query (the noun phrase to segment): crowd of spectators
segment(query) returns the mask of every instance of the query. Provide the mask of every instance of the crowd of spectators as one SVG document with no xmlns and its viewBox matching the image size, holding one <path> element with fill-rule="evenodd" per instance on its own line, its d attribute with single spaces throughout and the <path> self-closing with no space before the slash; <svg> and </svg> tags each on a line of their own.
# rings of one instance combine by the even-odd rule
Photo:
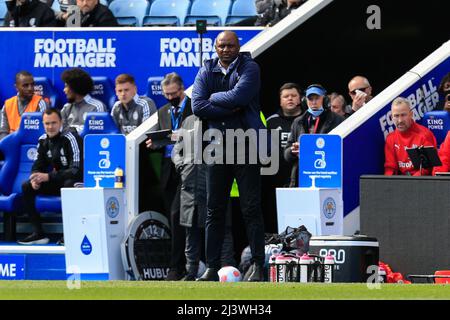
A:
<svg viewBox="0 0 450 320">
<path fill-rule="evenodd" d="M 117 19 L 108 7 L 97 0 L 5 0 L 7 8 L 7 13 L 4 20 L 4 27 L 111 27 L 115 27 L 119 26 Z M 269 27 L 274 25 L 295 10 L 308 0 L 255 0 L 256 15 L 245 18 L 233 24 L 241 26 L 264 26 Z M 60 11 L 53 10 L 52 5 L 55 1 L 59 2 Z"/>
</svg>

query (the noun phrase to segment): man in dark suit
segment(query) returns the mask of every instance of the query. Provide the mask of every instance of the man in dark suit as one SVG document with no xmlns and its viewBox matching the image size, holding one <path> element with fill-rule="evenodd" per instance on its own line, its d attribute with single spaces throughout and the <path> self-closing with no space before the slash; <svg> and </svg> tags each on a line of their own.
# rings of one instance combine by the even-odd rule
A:
<svg viewBox="0 0 450 320">
<path fill-rule="evenodd" d="M 184 253 L 185 245 L 185 231 L 184 227 L 180 226 L 180 196 L 181 186 L 179 173 L 177 173 L 171 158 L 173 145 L 162 146 L 156 141 L 149 139 L 146 142 L 147 147 L 156 150 L 161 150 L 164 154 L 161 165 L 161 173 L 160 182 L 163 194 L 164 207 L 167 214 L 170 214 L 172 238 L 171 266 L 166 280 L 180 280 L 185 275 L 185 257 Z M 176 142 L 176 131 L 180 128 L 183 121 L 192 114 L 191 103 L 190 98 L 185 95 L 183 82 L 180 76 L 175 73 L 169 73 L 164 78 L 161 83 L 164 96 L 169 102 L 158 110 L 158 123 L 152 130 L 159 130 L 170 129 L 174 131 L 172 135 L 172 140 Z"/>
</svg>

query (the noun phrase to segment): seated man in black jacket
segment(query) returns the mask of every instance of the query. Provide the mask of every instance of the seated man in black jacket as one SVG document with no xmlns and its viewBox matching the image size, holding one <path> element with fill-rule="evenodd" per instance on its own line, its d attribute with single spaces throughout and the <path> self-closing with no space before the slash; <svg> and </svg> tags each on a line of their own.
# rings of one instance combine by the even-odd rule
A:
<svg viewBox="0 0 450 320">
<path fill-rule="evenodd" d="M 329 132 L 340 124 L 344 119 L 343 117 L 331 111 L 328 105 L 325 105 L 324 100 L 326 93 L 325 89 L 320 84 L 313 84 L 308 87 L 305 94 L 307 100 L 308 110 L 300 116 L 294 120 L 291 130 L 284 152 L 284 157 L 286 161 L 294 163 L 292 170 L 290 187 L 294 187 L 297 186 L 299 148 L 299 137 L 303 134 L 324 134 Z"/>
<path fill-rule="evenodd" d="M 7 0 L 5 3 L 8 9 L 8 11 L 5 17 L 4 26 L 7 27 L 51 27 L 56 26 L 55 16 L 53 10 L 47 5 L 38 0 Z"/>
<path fill-rule="evenodd" d="M 60 25 L 70 27 L 115 27 L 119 26 L 117 21 L 115 17 L 111 11 L 108 7 L 99 3 L 99 0 L 76 0 L 77 10 L 73 11 L 69 9 L 66 13 L 58 16 L 58 19 L 60 19 Z"/>
<path fill-rule="evenodd" d="M 29 235 L 23 240 L 18 242 L 20 244 L 46 244 L 50 241 L 44 234 L 42 228 L 39 214 L 35 208 L 35 197 L 38 195 L 60 195 L 60 189 L 64 187 L 72 187 L 78 182 L 82 181 L 83 174 L 82 159 L 82 140 L 75 130 L 65 132 L 61 132 L 62 122 L 60 111 L 52 108 L 44 110 L 43 119 L 46 134 L 42 135 L 39 140 L 37 153 L 37 157 L 32 167 L 31 174 L 28 181 L 24 182 L 22 186 L 24 211 L 28 214 L 31 221 L 33 229 L 33 233 Z"/>
</svg>

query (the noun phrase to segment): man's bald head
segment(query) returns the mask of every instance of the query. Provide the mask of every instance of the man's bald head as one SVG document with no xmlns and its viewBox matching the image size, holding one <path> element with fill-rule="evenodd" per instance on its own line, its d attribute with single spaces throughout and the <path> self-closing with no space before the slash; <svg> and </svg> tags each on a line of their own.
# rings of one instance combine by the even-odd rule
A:
<svg viewBox="0 0 450 320">
<path fill-rule="evenodd" d="M 349 82 L 348 84 L 349 94 L 353 101 L 354 100 L 356 96 L 356 90 L 359 90 L 365 92 L 367 96 L 366 101 L 370 100 L 372 92 L 372 88 L 367 78 L 358 75 L 358 76 L 353 77 Z"/>
<path fill-rule="evenodd" d="M 239 40 L 236 33 L 232 31 L 227 30 L 220 33 L 217 37 L 215 43 L 215 48 L 222 66 L 227 68 L 237 57 L 239 53 L 240 47 Z"/>
</svg>

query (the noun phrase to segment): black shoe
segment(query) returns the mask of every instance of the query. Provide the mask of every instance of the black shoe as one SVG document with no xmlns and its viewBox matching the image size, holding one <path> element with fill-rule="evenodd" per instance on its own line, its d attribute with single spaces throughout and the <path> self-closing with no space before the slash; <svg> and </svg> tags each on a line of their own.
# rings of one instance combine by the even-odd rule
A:
<svg viewBox="0 0 450 320">
<path fill-rule="evenodd" d="M 46 237 L 41 234 L 35 233 L 33 231 L 33 233 L 29 235 L 24 239 L 20 241 L 18 241 L 18 244 L 27 245 L 42 244 L 46 244 L 49 242 L 49 238 Z"/>
<path fill-rule="evenodd" d="M 184 277 L 185 273 L 181 271 L 174 269 L 170 269 L 167 276 L 165 280 L 168 281 L 178 281 L 182 279 Z"/>
<path fill-rule="evenodd" d="M 196 276 L 192 274 L 186 274 L 186 276 L 182 278 L 182 281 L 194 281 L 196 280 Z"/>
<path fill-rule="evenodd" d="M 254 263 L 252 267 L 253 271 L 250 275 L 247 281 L 252 282 L 260 282 L 264 281 L 264 270 L 263 266 L 258 264 Z"/>
<path fill-rule="evenodd" d="M 207 268 L 205 272 L 202 276 L 203 277 L 198 278 L 197 281 L 219 281 L 218 269 L 212 268 Z"/>
<path fill-rule="evenodd" d="M 61 237 L 56 243 L 56 245 L 64 246 L 65 245 L 64 241 L 64 237 Z"/>
</svg>

